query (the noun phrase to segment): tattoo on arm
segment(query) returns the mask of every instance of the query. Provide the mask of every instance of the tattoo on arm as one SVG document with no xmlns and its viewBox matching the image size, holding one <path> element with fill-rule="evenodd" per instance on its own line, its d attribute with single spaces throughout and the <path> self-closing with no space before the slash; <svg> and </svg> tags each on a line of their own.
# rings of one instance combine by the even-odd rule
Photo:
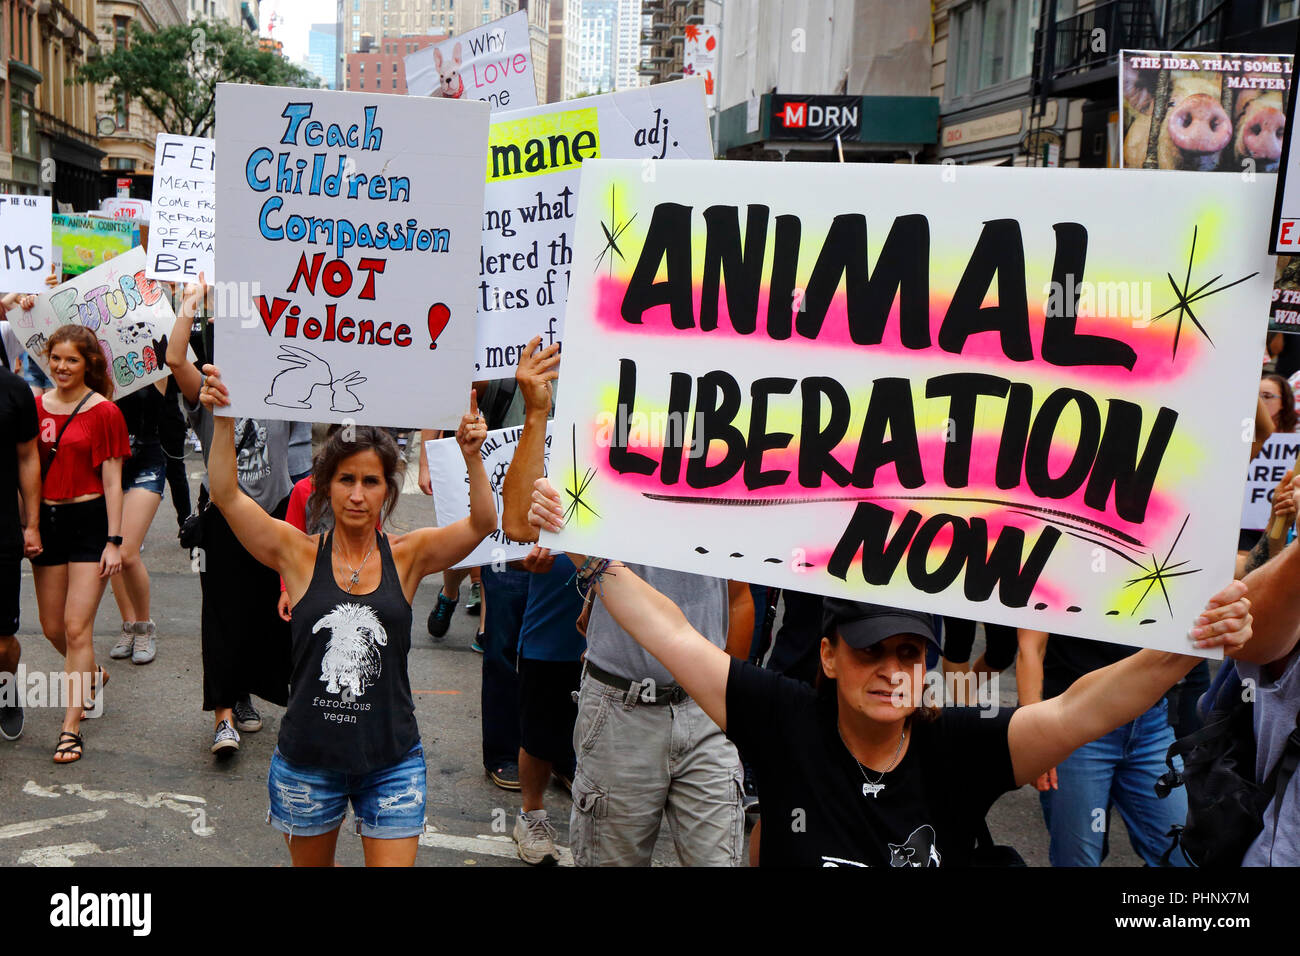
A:
<svg viewBox="0 0 1300 956">
<path fill-rule="evenodd" d="M 1243 576 L 1264 565 L 1272 556 L 1270 552 L 1269 538 L 1266 531 L 1260 538 L 1247 557 Z"/>
</svg>

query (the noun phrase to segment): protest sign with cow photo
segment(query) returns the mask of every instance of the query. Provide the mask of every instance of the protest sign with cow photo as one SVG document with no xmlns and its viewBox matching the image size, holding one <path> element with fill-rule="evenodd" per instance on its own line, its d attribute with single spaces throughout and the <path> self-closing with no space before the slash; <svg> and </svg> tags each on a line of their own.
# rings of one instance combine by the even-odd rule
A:
<svg viewBox="0 0 1300 956">
<path fill-rule="evenodd" d="M 711 159 L 712 151 L 702 81 L 698 78 L 494 115 L 490 131 L 478 290 L 478 336 L 474 373 L 476 379 L 512 378 L 525 344 L 536 335 L 547 345 L 562 340 L 569 274 L 574 267 L 572 235 L 582 163 L 598 157 L 642 160 L 644 176 L 651 179 L 658 159 Z M 617 228 L 602 258 L 606 265 L 623 255 Z"/>
<path fill-rule="evenodd" d="M 48 374 L 48 362 L 43 350 L 51 332 L 63 325 L 80 324 L 94 332 L 103 351 L 115 386 L 114 399 L 123 397 L 171 374 L 165 363 L 167 336 L 175 323 L 175 315 L 164 286 L 146 276 L 144 248 L 137 247 L 38 296 L 30 312 L 14 306 L 5 316 L 30 357 Z"/>
<path fill-rule="evenodd" d="M 1166 173 L 1063 169 L 946 168 L 879 164 L 660 163 L 649 181 L 637 162 L 593 161 L 583 171 L 551 474 L 568 510 L 566 529 L 542 546 L 984 621 L 1191 653 L 1186 631 L 1207 599 L 1231 579 L 1259 358 L 1272 273 L 1264 245 L 1239 240 L 1266 220 L 1273 190 L 1266 178 L 1188 174 L 1187 189 L 1168 189 Z M 617 232 L 622 255 L 609 263 L 609 236 Z M 1097 291 L 1119 284 L 1137 290 L 1121 297 Z"/>
<path fill-rule="evenodd" d="M 217 89 L 217 270 L 224 286 L 249 286 L 252 314 L 239 314 L 227 304 L 245 297 L 218 295 L 214 355 L 230 388 L 233 414 L 289 420 L 454 428 L 463 413 L 471 379 L 476 297 L 473 263 L 479 250 L 488 108 L 481 102 L 221 84 Z"/>
</svg>

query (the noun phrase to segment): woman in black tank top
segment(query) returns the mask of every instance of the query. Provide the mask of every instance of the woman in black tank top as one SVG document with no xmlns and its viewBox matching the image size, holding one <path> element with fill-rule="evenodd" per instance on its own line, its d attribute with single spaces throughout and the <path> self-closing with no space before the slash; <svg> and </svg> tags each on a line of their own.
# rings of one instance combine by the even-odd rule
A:
<svg viewBox="0 0 1300 956">
<path fill-rule="evenodd" d="M 448 568 L 467 556 L 497 524 L 493 495 L 479 453 L 487 431 L 471 389 L 470 408 L 456 432 L 470 480 L 471 516 L 442 528 L 422 528 L 393 540 L 376 529 L 395 507 L 401 484 L 401 459 L 392 438 L 381 429 L 364 426 L 341 429 L 329 438 L 314 465 L 310 512 L 333 511 L 334 531 L 313 536 L 269 515 L 240 490 L 236 477 L 233 418 L 216 416 L 208 469 L 212 500 L 246 549 L 260 562 L 282 574 L 292 606 L 292 666 L 289 698 L 269 776 L 270 822 L 284 833 L 294 865 L 332 865 L 339 827 L 351 802 L 368 865 L 412 865 L 423 824 L 425 769 L 407 671 L 412 617 L 410 603 L 422 577 Z M 217 416 L 231 403 L 217 367 L 207 365 L 199 399 Z"/>
</svg>

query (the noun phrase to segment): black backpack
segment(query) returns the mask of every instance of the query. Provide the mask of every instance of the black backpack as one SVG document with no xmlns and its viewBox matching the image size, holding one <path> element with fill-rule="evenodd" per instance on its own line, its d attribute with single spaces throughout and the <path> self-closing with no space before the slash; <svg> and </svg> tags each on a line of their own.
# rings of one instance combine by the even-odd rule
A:
<svg viewBox="0 0 1300 956">
<path fill-rule="evenodd" d="M 1176 786 L 1187 786 L 1188 810 L 1185 826 L 1174 825 L 1169 834 L 1173 841 L 1161 860 L 1167 865 L 1173 852 L 1181 852 L 1189 863 L 1200 868 L 1239 867 L 1246 852 L 1264 828 L 1264 814 L 1275 793 L 1283 794 L 1300 761 L 1300 715 L 1281 755 L 1263 784 L 1255 782 L 1256 746 L 1252 702 L 1235 672 L 1225 681 L 1201 729 L 1172 743 L 1165 758 L 1169 769 L 1155 784 L 1156 795 L 1164 799 Z M 1282 798 L 1273 807 L 1275 831 Z M 1179 755 L 1185 767 L 1180 773 L 1172 762 Z"/>
</svg>

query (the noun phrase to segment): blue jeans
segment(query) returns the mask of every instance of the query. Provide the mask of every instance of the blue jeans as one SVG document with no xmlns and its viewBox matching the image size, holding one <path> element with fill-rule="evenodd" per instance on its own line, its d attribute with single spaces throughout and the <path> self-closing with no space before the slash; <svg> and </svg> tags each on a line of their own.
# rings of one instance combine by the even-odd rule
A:
<svg viewBox="0 0 1300 956">
<path fill-rule="evenodd" d="M 490 772 L 507 763 L 517 763 L 520 744 L 519 690 L 516 663 L 516 650 L 526 605 L 530 574 L 525 571 L 508 568 L 498 571 L 486 564 L 481 570 L 485 627 L 482 643 L 483 651 L 481 703 L 483 756 L 485 769 Z"/>
<path fill-rule="evenodd" d="M 315 836 L 330 832 L 342 824 L 350 801 L 354 811 L 357 832 L 365 838 L 400 839 L 422 835 L 424 828 L 427 784 L 425 757 L 419 743 L 394 765 L 358 776 L 320 768 L 299 767 L 286 761 L 277 748 L 273 753 L 268 774 L 269 807 L 267 821 L 276 829 L 291 836 Z"/>
<path fill-rule="evenodd" d="M 1174 824 L 1184 824 L 1187 813 L 1186 789 L 1177 788 L 1162 800 L 1153 792 L 1156 779 L 1166 770 L 1165 755 L 1174 738 L 1167 716 L 1167 702 L 1162 699 L 1141 717 L 1076 750 L 1057 767 L 1059 790 L 1039 793 L 1050 838 L 1050 859 L 1052 866 L 1099 866 L 1112 804 L 1119 809 L 1134 849 L 1149 865 L 1156 866 L 1172 841 L 1167 835 Z M 1173 865 L 1186 866 L 1181 853 L 1171 855 Z"/>
</svg>

